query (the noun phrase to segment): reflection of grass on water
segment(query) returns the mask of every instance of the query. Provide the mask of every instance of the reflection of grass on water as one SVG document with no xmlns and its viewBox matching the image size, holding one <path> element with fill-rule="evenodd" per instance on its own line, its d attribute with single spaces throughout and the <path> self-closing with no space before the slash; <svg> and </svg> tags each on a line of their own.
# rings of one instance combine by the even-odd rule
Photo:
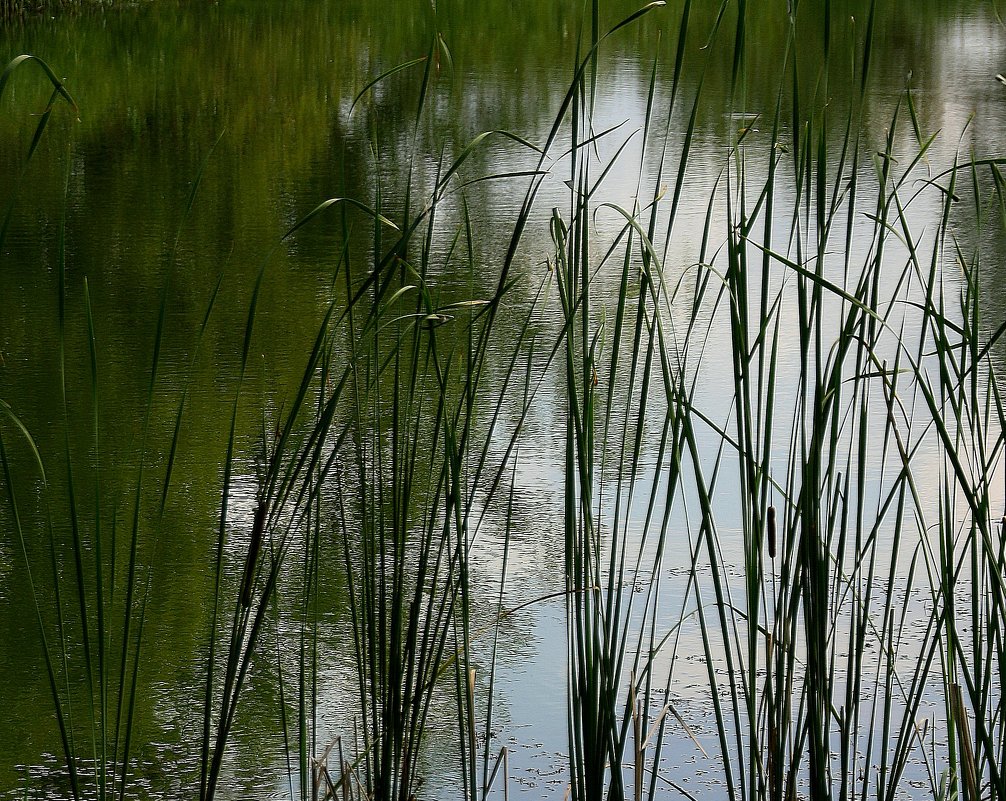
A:
<svg viewBox="0 0 1006 801">
<path fill-rule="evenodd" d="M 563 538 L 567 633 L 569 794 L 576 799 L 659 797 L 685 791 L 659 757 L 671 735 L 694 737 L 729 798 L 888 798 L 904 791 L 914 769 L 933 798 L 1006 797 L 1006 718 L 1002 713 L 1006 555 L 1000 524 L 1004 409 L 991 352 L 1005 328 L 980 316 L 978 264 L 955 237 L 956 208 L 967 188 L 981 217 L 981 171 L 1003 189 L 999 162 L 955 164 L 934 178 L 921 174 L 929 146 L 907 93 L 877 153 L 858 134 L 866 81 L 849 107 L 842 146 L 832 150 L 826 103 L 809 109 L 783 88 L 762 140 L 749 126 L 741 130 L 716 182 L 695 266 L 673 277 L 670 271 L 700 95 L 680 143 L 669 134 L 684 56 L 678 47 L 670 109 L 646 108 L 635 207 L 605 202 L 602 180 L 628 161 L 616 131 L 594 128 L 594 90 L 602 42 L 657 6 L 653 4 L 601 35 L 596 1 L 572 80 L 545 142 L 535 146 L 508 134 L 486 134 L 440 166 L 427 197 L 399 186 L 394 216 L 382 201 L 328 200 L 288 232 L 288 238 L 323 214 L 343 231 L 332 297 L 295 394 L 263 441 L 255 499 L 242 521 L 228 491 L 221 492 L 199 730 L 199 797 L 214 798 L 256 655 L 279 615 L 300 662 L 281 682 L 280 729 L 301 797 L 406 799 L 423 793 L 424 735 L 446 689 L 452 708 L 459 795 L 474 799 L 506 790 L 507 752 L 493 741 L 495 670 L 523 423 L 542 396 L 555 391 L 565 402 Z M 103 517 L 98 376 L 93 323 L 87 315 L 92 417 L 79 422 L 64 395 L 68 434 L 63 457 L 40 453 L 12 407 L 1 401 L 0 459 L 13 528 L 30 572 L 38 540 L 46 543 L 45 573 L 30 574 L 47 673 L 73 797 L 129 796 L 151 570 L 140 559 L 170 496 L 186 398 L 181 397 L 162 470 L 148 466 L 146 426 L 125 535 Z M 441 300 L 436 279 L 448 271 L 474 273 L 479 232 L 465 205 L 466 164 L 489 137 L 535 153 L 535 170 L 491 178 L 528 183 L 491 294 Z M 333 743 L 320 741 L 318 618 L 320 562 L 333 536 L 346 578 L 356 672 L 354 726 Z M 568 207 L 552 211 L 548 276 L 512 336 L 499 334 L 540 192 L 556 174 L 569 186 Z M 688 637 L 704 657 L 716 741 L 700 743 L 670 700 Z M 480 530 L 496 526 L 506 544 L 492 610 L 480 609 L 469 567 Z M 421 74 L 416 128 L 438 65 L 450 65 L 448 46 L 437 37 L 426 57 L 408 67 Z M 669 608 L 663 566 L 678 553 L 691 566 L 676 609 Z M 241 377 L 246 373 L 268 254 L 260 268 L 242 334 Z M 44 510 L 38 534 L 16 471 L 38 473 Z M 233 398 L 222 487 L 233 486 L 241 391 Z M 493 642 L 486 683 L 477 680 L 473 643 L 488 619 Z M 154 403 L 169 292 L 164 289 L 147 398 Z M 69 428 L 87 427 L 94 451 L 83 464 L 71 459 Z M 744 12 L 735 28 L 734 86 L 744 85 Z M 612 241 L 596 242 L 595 219 L 604 213 L 621 221 Z M 928 202 L 936 211 L 935 230 L 920 231 L 909 211 Z M 54 533 L 54 513 L 65 508 L 72 538 L 66 553 Z M 46 67 L 53 94 L 33 141 L 66 91 Z M 48 498 L 52 470 L 65 471 L 66 499 Z M 614 309 L 604 304 L 601 275 L 618 276 Z M 70 674 L 83 663 L 86 699 L 70 692 Z M 922 612 L 902 600 L 921 585 L 929 594 Z M 856 63 L 869 64 L 872 8 Z M 915 154 L 898 153 L 902 126 L 915 134 Z M 820 97 L 827 97 L 828 43 L 825 38 Z M 751 155 L 761 146 L 769 155 L 760 178 Z M 685 2 L 677 36 L 685 42 L 690 4 Z M 709 398 L 708 385 L 728 388 L 728 398 Z M 798 85 L 787 62 L 779 85 Z M 152 483 L 159 505 L 144 509 Z M 242 559 L 231 561 L 237 528 Z"/>
<path fill-rule="evenodd" d="M 93 8 L 99 8 L 111 5 L 107 0 L 0 0 L 0 22 L 21 19 L 31 16 L 49 15 Z"/>
</svg>

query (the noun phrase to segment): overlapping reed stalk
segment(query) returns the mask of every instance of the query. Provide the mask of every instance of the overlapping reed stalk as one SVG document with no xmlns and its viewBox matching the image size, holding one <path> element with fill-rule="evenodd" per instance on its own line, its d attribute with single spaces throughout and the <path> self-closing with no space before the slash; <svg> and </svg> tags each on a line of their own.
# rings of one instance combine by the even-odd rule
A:
<svg viewBox="0 0 1006 801">
<path fill-rule="evenodd" d="M 954 233 L 956 215 L 981 215 L 979 171 L 998 172 L 996 161 L 955 166 L 933 179 L 922 170 L 935 137 L 923 138 L 910 92 L 894 113 L 883 148 L 874 157 L 875 181 L 864 191 L 859 115 L 867 87 L 873 13 L 871 5 L 862 52 L 851 61 L 862 66 L 836 155 L 825 104 L 800 117 L 795 51 L 791 51 L 792 148 L 783 157 L 778 109 L 767 146 L 767 177 L 752 190 L 747 158 L 753 144 L 739 145 L 728 176 L 723 287 L 716 304 L 727 319 L 734 367 L 731 415 L 726 424 L 710 422 L 738 467 L 742 560 L 741 585 L 730 578 L 734 560 L 723 543 L 722 461 L 705 472 L 694 414 L 685 430 L 701 509 L 693 599 L 705 652 L 726 788 L 730 798 L 790 798 L 804 791 L 814 798 L 893 797 L 904 789 L 911 762 L 922 763 L 932 797 L 1001 795 L 999 706 L 1001 697 L 997 624 L 992 621 L 1000 592 L 1002 532 L 993 510 L 1004 502 L 991 477 L 1000 475 L 1003 422 L 991 351 L 1002 329 L 982 330 L 975 260 L 966 255 Z M 937 229 L 922 238 L 913 228 L 908 208 L 934 198 L 943 206 Z M 901 119 L 910 114 L 917 149 L 906 158 L 898 150 Z M 941 733 L 927 741 L 921 718 L 942 698 Z M 963 206 L 956 185 L 959 172 L 973 174 L 974 207 Z M 779 166 L 792 166 L 794 192 L 779 195 Z M 966 648 L 960 638 L 962 592 L 971 599 Z M 826 21 L 819 91 L 826 96 L 829 52 Z M 921 460 L 934 453 L 939 481 L 935 493 Z M 787 375 L 779 353 L 795 345 L 797 369 Z M 961 285 L 958 308 L 948 309 L 947 286 Z M 920 588 L 932 599 L 928 606 L 911 603 Z M 743 49 L 743 10 L 739 11 L 736 42 Z"/>
<path fill-rule="evenodd" d="M 600 50 L 606 38 L 658 5 L 648 5 L 604 34 L 599 30 L 600 4 L 592 3 L 589 33 L 568 98 L 570 204 L 565 217 L 556 209 L 551 220 L 555 278 L 563 326 L 559 340 L 565 364 L 566 435 L 564 521 L 568 648 L 568 722 L 571 797 L 576 799 L 639 798 L 656 793 L 659 756 L 669 705 L 653 713 L 663 680 L 651 670 L 660 635 L 659 595 L 662 557 L 670 536 L 668 514 L 680 486 L 681 455 L 689 389 L 684 353 L 676 352 L 665 324 L 672 297 L 664 282 L 662 259 L 654 247 L 659 222 L 673 229 L 689 155 L 698 97 L 681 150 L 671 209 L 665 217 L 660 203 L 669 132 L 682 69 L 690 6 L 687 2 L 680 16 L 671 100 L 664 110 L 654 108 L 656 63 L 652 71 L 639 163 L 638 198 L 652 185 L 649 203 L 629 209 L 604 203 L 600 188 L 609 172 L 625 170 L 623 153 L 628 141 L 609 147 L 614 131 L 596 131 L 593 121 Z M 599 263 L 594 263 L 593 218 L 600 210 L 623 222 L 620 232 Z M 610 261 L 619 268 L 619 288 L 612 323 L 591 289 Z M 656 174 L 645 174 L 651 137 L 661 114 L 665 115 Z M 655 475 L 644 464 L 648 429 L 659 429 Z M 635 604 L 634 591 L 640 583 L 648 587 L 642 609 Z M 642 531 L 631 523 L 631 513 L 646 509 Z M 652 482 L 648 497 L 642 488 L 644 480 Z M 599 146 L 612 155 L 600 157 Z"/>
</svg>

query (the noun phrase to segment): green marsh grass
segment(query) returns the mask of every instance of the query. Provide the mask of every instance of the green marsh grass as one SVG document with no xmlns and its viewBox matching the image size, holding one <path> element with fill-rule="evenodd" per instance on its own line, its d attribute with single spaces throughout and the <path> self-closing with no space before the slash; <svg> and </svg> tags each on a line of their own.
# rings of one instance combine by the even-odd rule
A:
<svg viewBox="0 0 1006 801">
<path fill-rule="evenodd" d="M 0 22 L 9 23 L 35 16 L 49 16 L 59 13 L 70 13 L 88 10 L 104 9 L 114 7 L 115 3 L 108 0 L 1 0 L 0 5 Z"/>
<path fill-rule="evenodd" d="M 781 156 L 779 115 L 771 122 L 765 183 L 751 181 L 748 160 L 754 144 L 740 143 L 726 169 L 726 228 L 715 305 L 728 322 L 734 387 L 727 421 L 710 420 L 694 410 L 685 428 L 702 522 L 692 536 L 697 560 L 691 611 L 698 616 L 727 794 L 732 798 L 788 798 L 804 792 L 815 798 L 892 797 L 903 791 L 910 762 L 926 764 L 927 795 L 978 797 L 978 785 L 997 798 L 1002 790 L 996 760 L 974 755 L 999 746 L 988 730 L 999 695 L 995 650 L 988 650 L 988 607 L 999 592 L 960 574 L 997 575 L 1001 532 L 991 510 L 1003 503 L 990 478 L 998 474 L 1001 437 L 998 392 L 973 285 L 976 267 L 960 249 L 953 229 L 959 216 L 979 213 L 960 203 L 955 188 L 958 173 L 990 168 L 995 164 L 957 165 L 934 179 L 925 172 L 926 156 L 934 140 L 920 134 L 911 94 L 906 93 L 889 126 L 887 142 L 874 154 L 875 181 L 862 186 L 859 112 L 864 94 L 851 104 L 835 157 L 825 108 L 794 122 L 792 146 Z M 733 578 L 734 555 L 724 543 L 722 490 L 725 465 L 736 464 L 740 509 L 741 580 Z M 961 696 L 958 598 L 963 584 L 972 603 L 967 704 Z M 907 208 L 935 197 L 942 208 L 937 228 L 922 237 L 913 230 Z M 711 469 L 703 467 L 699 428 L 716 430 L 723 446 Z M 917 150 L 906 157 L 896 150 L 901 125 L 911 125 Z M 796 194 L 779 200 L 779 167 L 789 162 Z M 958 273 L 963 279 L 958 308 L 947 310 L 947 287 Z M 858 82 L 865 94 L 870 47 L 871 10 Z M 928 479 L 922 454 L 938 463 L 939 490 Z M 798 369 L 783 369 L 781 352 L 796 345 Z M 947 708 L 924 724 L 933 701 L 942 698 Z M 920 588 L 931 603 L 915 609 L 910 601 Z M 946 728 L 929 742 L 925 731 L 942 719 Z M 827 43 L 819 85 L 827 92 Z M 982 731 L 972 739 L 969 713 Z M 742 11 L 736 41 L 742 43 Z"/>
<path fill-rule="evenodd" d="M 570 82 L 542 143 L 497 130 L 480 134 L 453 154 L 432 155 L 419 144 L 437 82 L 450 73 L 451 51 L 438 34 L 424 56 L 373 78 L 352 104 L 361 109 L 380 83 L 412 76 L 418 85 L 405 186 L 375 184 L 372 198 L 330 198 L 296 223 L 261 261 L 241 330 L 239 377 L 230 402 L 212 565 L 213 595 L 200 671 L 197 795 L 208 801 L 221 792 L 241 702 L 261 659 L 274 659 L 290 797 L 410 801 L 429 792 L 428 762 L 434 725 L 450 720 L 453 797 L 508 796 L 509 751 L 495 740 L 497 665 L 506 591 L 524 421 L 547 393 L 563 400 L 562 585 L 566 625 L 568 796 L 577 800 L 690 796 L 664 765 L 671 737 L 695 750 L 729 799 L 893 798 L 922 783 L 927 798 L 1005 797 L 1006 726 L 1002 705 L 1004 568 L 1002 462 L 1006 442 L 997 353 L 1006 325 L 985 319 L 979 292 L 982 262 L 958 230 L 962 218 L 978 217 L 977 239 L 994 223 L 1004 184 L 999 161 L 962 158 L 934 176 L 928 162 L 936 138 L 923 133 L 910 89 L 895 110 L 882 143 L 863 140 L 875 3 L 853 54 L 830 51 L 831 6 L 821 22 L 822 53 L 810 102 L 795 42 L 802 19 L 795 6 L 775 107 L 740 129 L 712 184 L 698 253 L 683 272 L 674 267 L 702 92 L 680 93 L 692 8 L 686 0 L 675 17 L 670 102 L 658 108 L 656 59 L 640 131 L 599 127 L 598 88 L 608 46 L 645 16 L 673 13 L 655 2 L 605 29 L 599 1 L 586 8 Z M 61 455 L 44 454 L 6 402 L 0 440 L 4 487 L 27 570 L 33 566 L 17 472 L 40 476 L 49 575 L 30 577 L 46 669 L 73 798 L 125 798 L 130 794 L 137 686 L 144 667 L 143 633 L 156 563 L 145 563 L 172 490 L 188 395 L 177 398 L 163 462 L 146 436 L 158 391 L 171 276 L 166 281 L 153 338 L 140 457 L 123 524 L 110 507 L 103 475 L 98 337 L 84 283 L 88 385 L 68 386 L 65 375 L 65 243 L 60 232 L 59 320 L 65 439 Z M 343 245 L 333 261 L 331 291 L 295 390 L 279 409 L 263 410 L 254 502 L 240 509 L 231 493 L 242 460 L 239 427 L 260 319 L 261 287 L 280 247 L 308 226 L 333 225 Z M 345 581 L 355 681 L 348 704 L 353 725 L 331 741 L 321 716 L 321 590 L 329 559 Z M 465 193 L 482 180 L 520 182 L 526 189 L 489 277 L 478 255 L 485 233 L 469 211 Z M 745 112 L 747 8 L 723 2 L 708 35 L 708 47 L 731 52 L 732 104 Z M 713 724 L 702 732 L 675 698 L 686 657 L 698 654 Z M 499 141 L 534 160 L 527 171 L 471 176 L 477 154 Z M 502 531 L 499 584 L 476 590 L 472 567 L 486 530 Z M 535 280 L 522 268 L 535 226 L 548 229 L 547 269 Z M 858 96 L 829 104 L 829 73 L 853 68 Z M 631 205 L 608 200 L 606 179 L 630 170 L 637 182 Z M 44 64 L 53 91 L 26 156 L 30 161 L 56 101 L 74 102 Z M 538 209 L 552 181 L 564 181 L 569 193 L 548 215 Z M 684 588 L 671 589 L 667 565 L 685 553 Z M 919 232 L 912 210 L 938 208 L 937 225 Z M 194 353 L 217 306 L 215 288 L 193 341 Z M 87 429 L 90 453 L 74 453 L 69 433 Z M 83 665 L 83 698 L 71 688 L 71 663 Z M 519 307 L 514 287 L 530 280 L 532 302 Z M 374 161 L 387 145 L 373 129 Z M 465 287 L 444 277 L 480 274 Z M 182 217 L 192 211 L 199 173 Z"/>
</svg>

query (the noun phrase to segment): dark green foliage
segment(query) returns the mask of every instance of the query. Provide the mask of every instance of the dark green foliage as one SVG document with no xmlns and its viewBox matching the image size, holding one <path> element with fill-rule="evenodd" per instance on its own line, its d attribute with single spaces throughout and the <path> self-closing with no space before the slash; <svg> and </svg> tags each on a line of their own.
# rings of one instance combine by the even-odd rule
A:
<svg viewBox="0 0 1006 801">
<path fill-rule="evenodd" d="M 0 0 L 0 23 L 14 21 L 35 16 L 49 16 L 61 13 L 67 13 L 114 8 L 117 4 L 116 0 Z"/>
</svg>

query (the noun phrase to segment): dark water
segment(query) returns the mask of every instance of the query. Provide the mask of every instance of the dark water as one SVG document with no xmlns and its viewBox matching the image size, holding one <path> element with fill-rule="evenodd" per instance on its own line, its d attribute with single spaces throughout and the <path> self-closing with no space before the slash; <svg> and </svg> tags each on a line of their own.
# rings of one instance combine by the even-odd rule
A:
<svg viewBox="0 0 1006 801">
<path fill-rule="evenodd" d="M 137 707 L 139 785 L 153 797 L 175 797 L 191 784 L 212 583 L 211 568 L 229 423 L 251 286 L 262 262 L 287 230 L 326 197 L 348 196 L 373 204 L 378 186 L 388 213 L 399 207 L 410 170 L 420 186 L 432 183 L 440 153 L 457 153 L 478 132 L 505 127 L 536 143 L 544 139 L 570 81 L 581 25 L 581 4 L 486 0 L 429 3 L 303 0 L 275 3 L 224 1 L 209 5 L 154 1 L 102 15 L 33 20 L 2 29 L 0 59 L 32 52 L 53 66 L 79 105 L 79 118 L 58 104 L 39 148 L 25 168 L 25 152 L 48 93 L 41 73 L 26 65 L 14 76 L 0 106 L 0 201 L 18 192 L 0 264 L 0 394 L 34 435 L 55 494 L 66 485 L 65 446 L 86 470 L 75 477 L 82 502 L 92 505 L 96 483 L 105 536 L 128 537 L 147 401 L 154 332 L 162 291 L 167 292 L 165 341 L 146 445 L 148 471 L 163 470 L 179 397 L 189 392 L 173 489 L 163 521 L 154 517 L 155 490 L 141 498 L 142 524 L 159 527 L 141 546 L 140 563 L 150 566 L 151 593 Z M 681 97 L 670 121 L 669 158 L 677 159 L 700 76 L 704 79 L 684 203 L 687 209 L 670 265 L 679 270 L 696 260 L 708 193 L 744 124 L 767 129 L 781 90 L 787 107 L 793 94 L 780 69 L 788 50 L 784 2 L 750 11 L 741 85 L 732 88 L 734 7 L 708 47 L 719 4 L 694 2 L 680 86 L 671 83 L 681 2 L 671 2 L 605 43 L 596 101 L 598 128 L 625 123 L 615 137 L 621 142 L 641 128 L 654 64 L 654 105 L 661 120 L 673 90 Z M 914 141 L 903 94 L 910 85 L 920 131 L 941 133 L 928 158 L 937 173 L 957 149 L 980 156 L 1000 153 L 1006 122 L 1006 89 L 995 76 L 1006 69 L 1006 34 L 991 3 L 880 2 L 863 124 L 864 141 L 881 150 L 896 104 L 903 104 L 899 141 L 907 152 Z M 293 392 L 324 310 L 343 239 L 336 217 L 323 219 L 280 245 L 267 270 L 238 419 L 239 473 L 232 486 L 235 517 L 250 515 L 259 442 Z M 48 789 L 61 754 L 24 561 L 5 508 L 0 549 L 0 693 L 5 709 L 0 734 L 0 792 Z M 530 790 L 563 792 L 564 702 L 562 603 L 541 605 L 511 626 L 502 666 L 501 742 L 512 744 Z M 514 603 L 561 589 L 561 546 L 539 535 L 561 525 L 560 401 L 544 397 L 531 422 L 519 504 L 529 531 L 517 544 L 510 585 Z M 275 646 L 268 644 L 242 705 L 225 783 L 231 798 L 289 793 L 278 730 L 279 698 Z M 814 104 L 826 90 L 839 145 L 868 14 L 864 3 L 834 2 L 827 88 L 823 89 L 822 3 L 804 2 L 796 49 L 801 103 Z M 352 654 L 346 634 L 344 582 L 336 561 L 325 569 L 321 590 L 323 708 L 333 735 L 349 722 L 339 691 L 352 676 Z M 474 185 L 467 198 L 473 218 L 498 235 L 480 243 L 480 259 L 497 260 L 525 184 L 517 180 Z M 451 52 L 439 59 L 430 104 L 415 125 L 419 68 L 391 76 L 350 108 L 369 79 L 425 53 L 438 31 Z M 559 177 L 547 187 L 524 257 L 529 297 L 550 248 L 544 214 L 563 197 Z M 520 147 L 494 142 L 472 160 L 471 175 L 527 169 L 529 160 Z M 59 230 L 65 216 L 67 422 L 60 391 Z M 637 190 L 638 168 L 608 176 L 604 198 L 629 206 Z M 990 258 L 982 287 L 992 313 L 1003 309 L 1001 261 Z M 85 289 L 93 316 L 99 385 L 92 398 Z M 484 276 L 438 276 L 441 287 L 492 284 L 493 269 Z M 28 542 L 33 573 L 48 576 L 44 542 Z M 630 3 L 601 4 L 607 26 L 633 10 Z M 220 292 L 197 352 L 198 333 L 218 280 Z M 488 595 L 496 557 L 490 546 L 481 569 Z M 42 579 L 40 603 L 48 616 L 53 606 L 52 582 Z M 17 451 L 14 464 L 33 477 L 28 454 Z M 447 769 L 433 747 L 429 759 L 432 775 Z M 29 499 L 42 491 L 35 477 L 19 490 Z M 197 177 L 201 180 L 189 215 L 185 201 Z M 69 665 L 70 684 L 83 682 L 81 666 Z M 56 538 L 68 539 L 68 523 L 55 520 Z M 638 153 L 638 132 L 626 152 Z M 618 225 L 601 215 L 598 227 Z"/>
</svg>

